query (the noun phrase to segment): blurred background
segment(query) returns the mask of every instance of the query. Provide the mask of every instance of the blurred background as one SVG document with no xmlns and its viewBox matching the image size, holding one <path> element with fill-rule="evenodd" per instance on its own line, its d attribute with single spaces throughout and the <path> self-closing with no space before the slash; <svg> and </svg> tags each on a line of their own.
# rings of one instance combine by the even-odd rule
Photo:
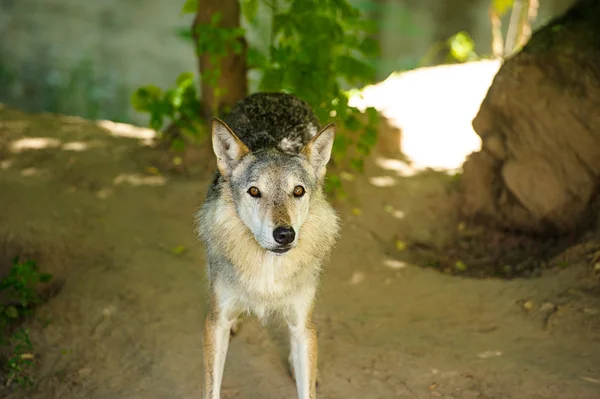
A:
<svg viewBox="0 0 600 399">
<path fill-rule="evenodd" d="M 0 46 L 0 101 L 26 110 L 65 113 L 95 119 L 106 119 L 141 124 L 147 123 L 147 117 L 134 111 L 130 101 L 131 93 L 141 86 L 152 83 L 166 90 L 180 73 L 198 69 L 189 33 L 194 16 L 189 14 L 182 15 L 180 6 L 157 0 L 119 2 L 115 1 L 83 2 L 64 0 L 31 0 L 27 1 L 5 0 L 0 3 L 0 34 L 4 39 Z M 349 2 L 375 23 L 373 36 L 380 47 L 380 55 L 374 63 L 375 71 L 374 81 L 383 80 L 392 73 L 447 62 L 447 40 L 463 31 L 472 42 L 472 51 L 479 57 L 493 56 L 490 8 L 497 2 L 502 9 L 502 1 L 478 0 L 395 0 L 383 1 L 353 0 Z M 272 9 L 259 0 L 255 20 L 241 19 L 249 45 L 265 51 L 268 46 L 272 21 Z M 564 12 L 574 0 L 541 0 L 531 25 L 535 29 Z M 511 14 L 509 10 L 500 16 L 502 34 L 505 38 L 510 22 Z M 251 77 L 251 89 L 255 88 L 258 77 L 254 73 Z"/>
</svg>

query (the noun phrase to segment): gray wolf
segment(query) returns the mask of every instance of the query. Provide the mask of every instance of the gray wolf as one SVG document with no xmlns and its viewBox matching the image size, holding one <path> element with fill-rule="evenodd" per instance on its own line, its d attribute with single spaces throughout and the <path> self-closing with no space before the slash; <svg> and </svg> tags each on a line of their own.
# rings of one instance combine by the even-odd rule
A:
<svg viewBox="0 0 600 399">
<path fill-rule="evenodd" d="M 235 105 L 224 121 L 212 119 L 212 143 L 217 162 L 217 171 L 206 198 L 196 217 L 197 232 L 206 249 L 209 301 L 205 320 L 203 341 L 204 355 L 204 399 L 218 399 L 231 330 L 241 314 L 252 314 L 261 319 L 276 317 L 286 322 L 290 333 L 290 371 L 296 382 L 298 399 L 316 398 L 317 354 L 317 333 L 311 317 L 321 268 L 328 258 L 339 233 L 339 218 L 324 195 L 324 179 L 335 136 L 335 124 L 329 124 L 320 130 L 317 119 L 308 105 L 294 96 L 282 93 L 257 93 L 247 97 Z"/>
</svg>

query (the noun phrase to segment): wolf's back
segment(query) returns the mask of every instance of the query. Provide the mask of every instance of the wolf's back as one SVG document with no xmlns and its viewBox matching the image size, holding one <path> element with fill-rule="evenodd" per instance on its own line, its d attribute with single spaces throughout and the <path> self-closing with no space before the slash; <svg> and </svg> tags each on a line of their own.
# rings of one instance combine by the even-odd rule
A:
<svg viewBox="0 0 600 399">
<path fill-rule="evenodd" d="M 248 146 L 251 151 L 268 148 L 277 148 L 286 152 L 298 153 L 304 146 L 319 130 L 318 120 L 308 104 L 295 96 L 284 93 L 256 93 L 245 98 L 236 104 L 224 120 L 239 138 Z"/>
</svg>

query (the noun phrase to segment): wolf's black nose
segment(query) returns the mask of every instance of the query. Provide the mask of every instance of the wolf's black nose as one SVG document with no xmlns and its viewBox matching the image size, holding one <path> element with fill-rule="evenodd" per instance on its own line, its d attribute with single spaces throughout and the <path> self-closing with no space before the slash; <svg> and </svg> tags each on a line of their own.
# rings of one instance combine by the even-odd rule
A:
<svg viewBox="0 0 600 399">
<path fill-rule="evenodd" d="M 273 231 L 273 235 L 274 239 L 278 244 L 285 245 L 289 244 L 293 242 L 295 238 L 295 232 L 293 228 L 289 226 L 280 226 Z"/>
</svg>

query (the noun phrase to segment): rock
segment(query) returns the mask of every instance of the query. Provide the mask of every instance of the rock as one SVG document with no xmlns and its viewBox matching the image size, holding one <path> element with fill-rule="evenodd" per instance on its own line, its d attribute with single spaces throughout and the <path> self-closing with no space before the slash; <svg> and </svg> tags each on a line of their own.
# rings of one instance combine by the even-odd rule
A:
<svg viewBox="0 0 600 399">
<path fill-rule="evenodd" d="M 554 20 L 536 32 L 522 51 L 509 59 L 501 66 L 473 123 L 473 127 L 482 140 L 482 150 L 471 155 L 465 164 L 461 183 L 464 196 L 464 211 L 470 216 L 486 219 L 501 227 L 515 229 L 531 233 L 559 234 L 571 232 L 589 222 L 597 182 L 600 177 L 600 77 L 598 70 L 600 63 L 600 48 L 597 43 L 600 36 L 600 26 L 596 16 L 600 14 L 600 3 L 596 0 L 583 0 L 578 2 L 563 16 Z"/>
</svg>

